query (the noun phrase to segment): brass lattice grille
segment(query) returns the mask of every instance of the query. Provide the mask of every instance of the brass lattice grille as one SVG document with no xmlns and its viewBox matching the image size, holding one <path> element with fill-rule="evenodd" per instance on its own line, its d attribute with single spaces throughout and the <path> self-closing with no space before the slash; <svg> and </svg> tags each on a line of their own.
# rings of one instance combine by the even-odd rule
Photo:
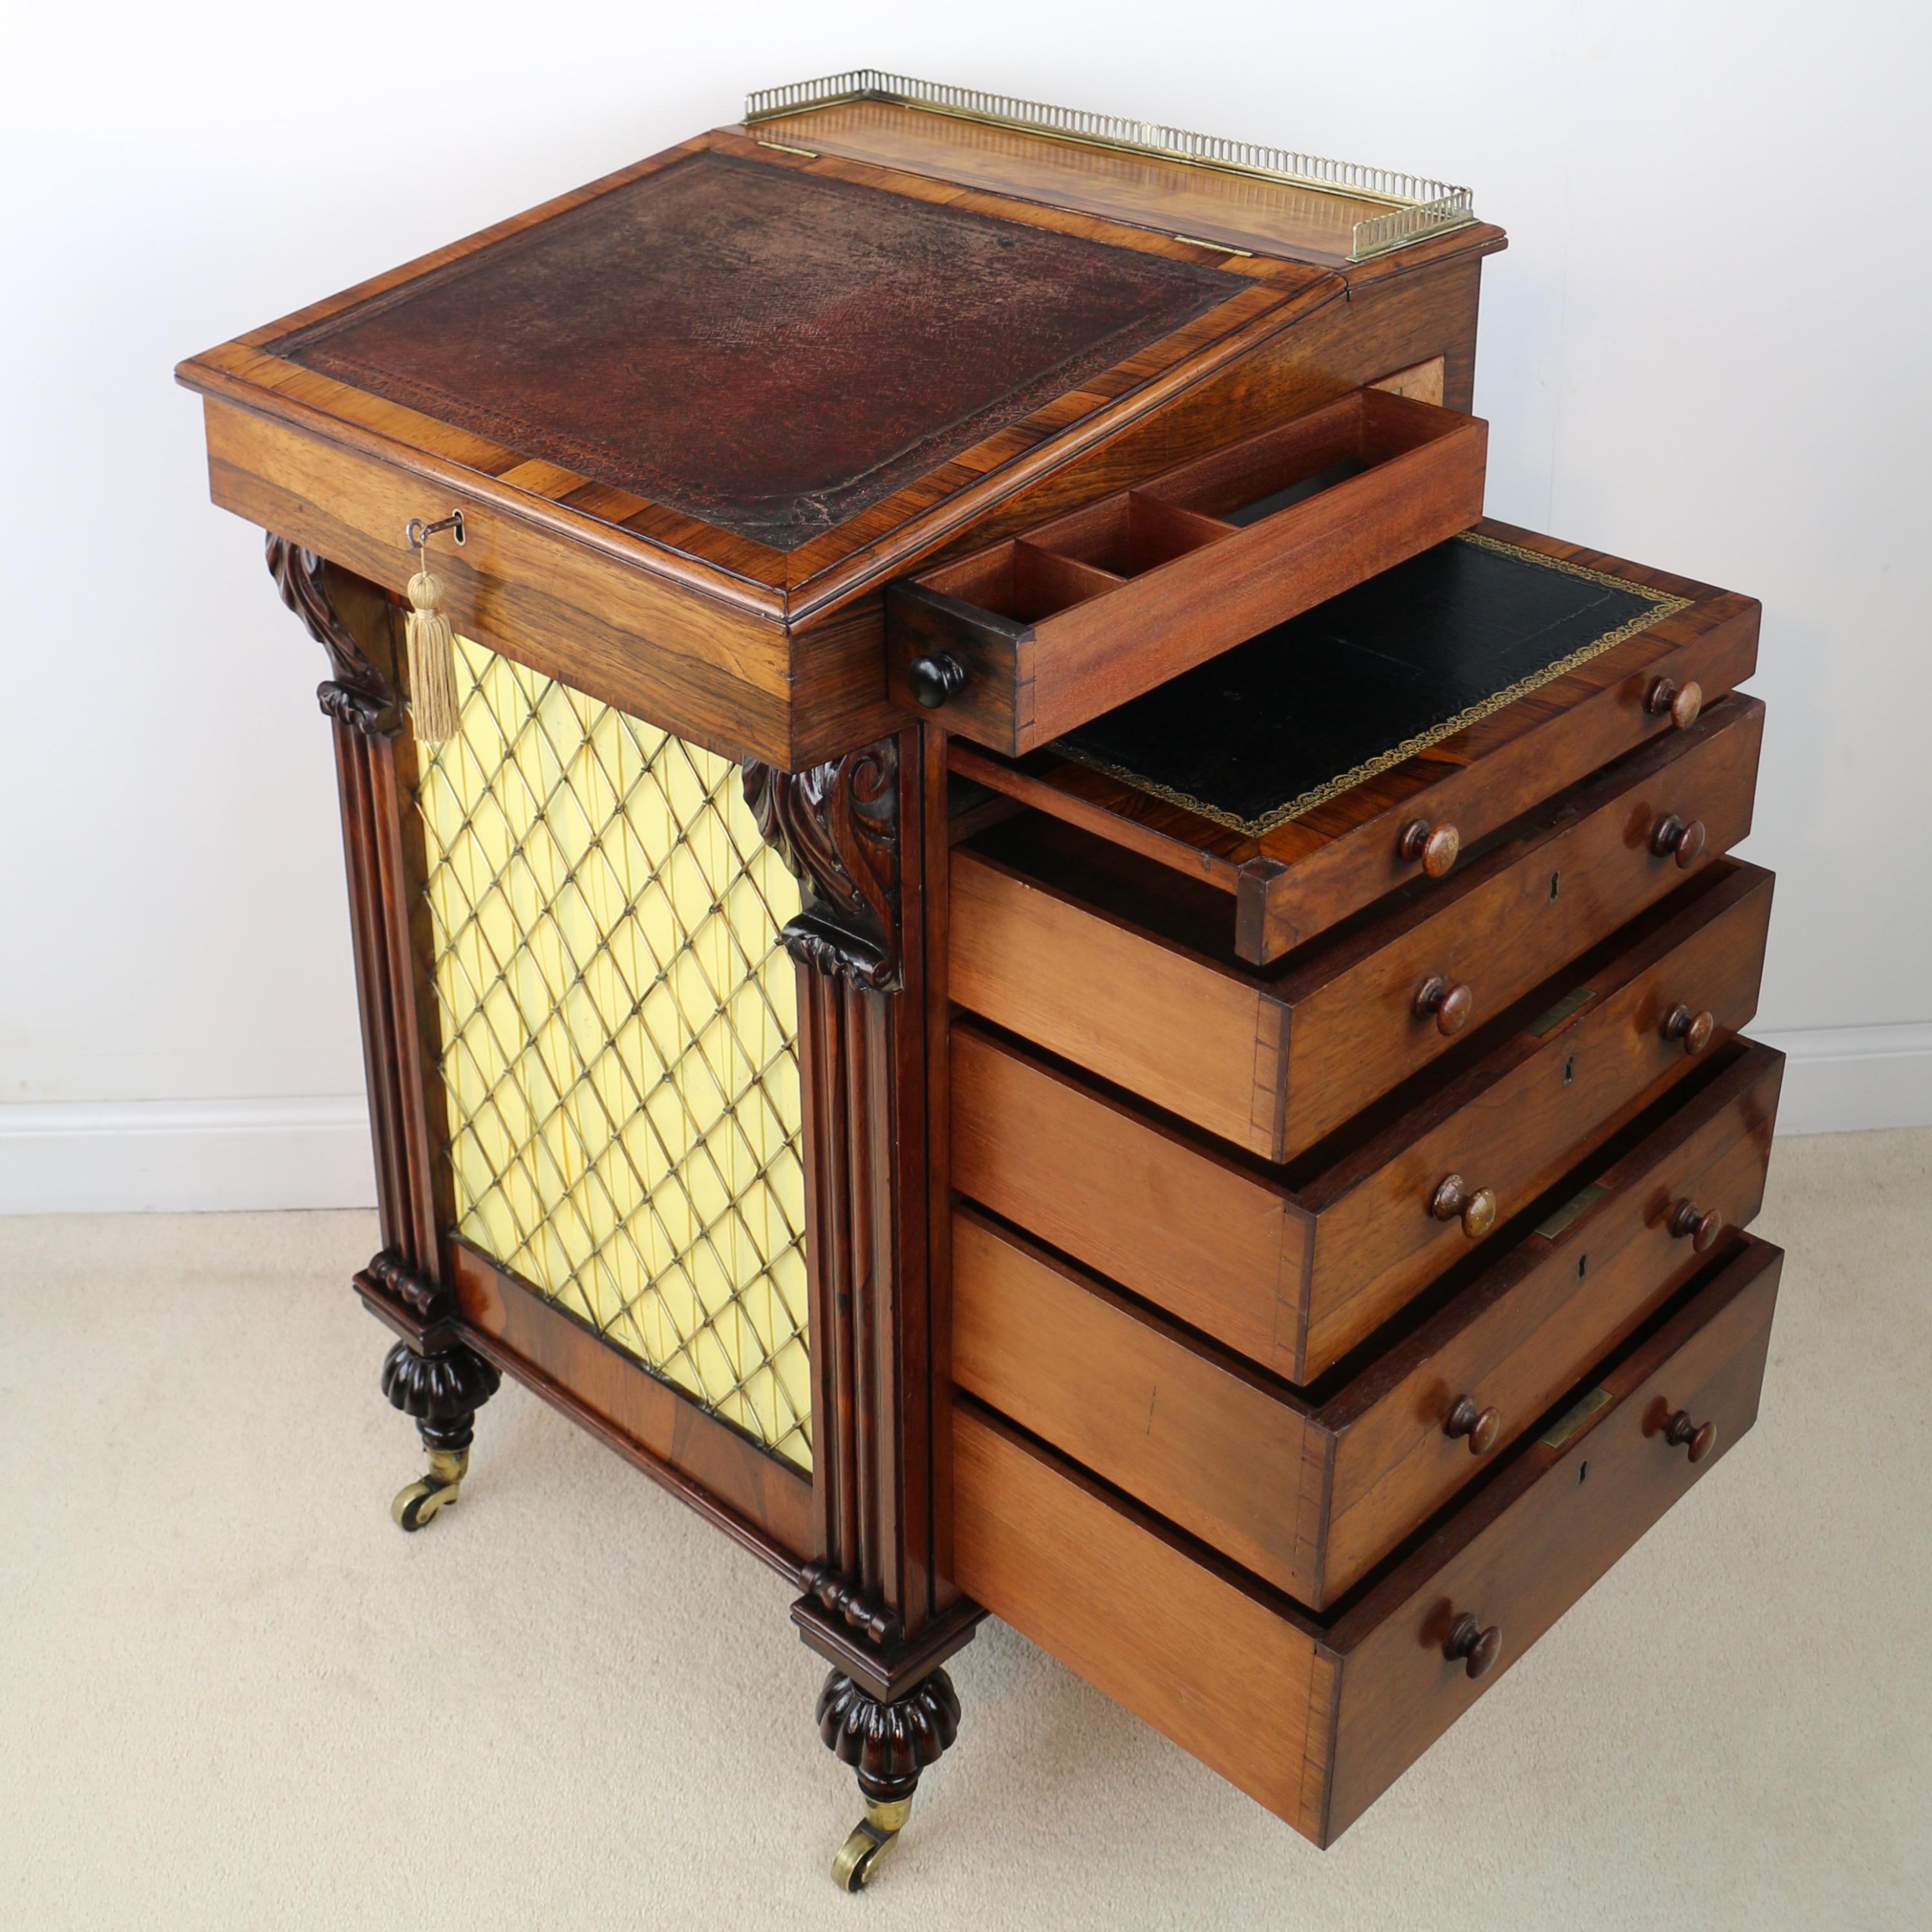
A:
<svg viewBox="0 0 1932 1932">
<path fill-rule="evenodd" d="M 462 639 L 457 643 L 459 732 L 423 758 L 416 800 L 424 840 L 434 989 L 458 1223 L 464 1237 L 623 1350 L 796 1466 L 811 1466 L 800 1104 L 794 976 L 778 931 L 800 906 L 797 883 L 755 830 L 734 764 Z"/>
</svg>

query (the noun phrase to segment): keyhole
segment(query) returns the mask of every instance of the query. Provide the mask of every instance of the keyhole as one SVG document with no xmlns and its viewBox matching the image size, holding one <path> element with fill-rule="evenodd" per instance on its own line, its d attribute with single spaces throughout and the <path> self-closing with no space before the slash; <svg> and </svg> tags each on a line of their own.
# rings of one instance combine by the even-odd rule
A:
<svg viewBox="0 0 1932 1932">
<path fill-rule="evenodd" d="M 1563 1076 L 1563 1084 L 1567 1087 L 1574 1083 L 1576 1061 L 1575 1055 L 1572 1053 L 1566 1060 Z"/>
<path fill-rule="evenodd" d="M 1580 1487 L 1586 1480 L 1589 1466 L 1587 1459 L 1580 1462 L 1577 1479 Z"/>
<path fill-rule="evenodd" d="M 1576 1270 L 1577 1278 L 1581 1280 L 1586 1278 L 1588 1263 L 1587 1252 L 1579 1256 Z"/>
<path fill-rule="evenodd" d="M 1549 898 L 1552 903 L 1557 900 L 1559 891 L 1560 872 L 1552 873 L 1550 883 Z"/>
</svg>

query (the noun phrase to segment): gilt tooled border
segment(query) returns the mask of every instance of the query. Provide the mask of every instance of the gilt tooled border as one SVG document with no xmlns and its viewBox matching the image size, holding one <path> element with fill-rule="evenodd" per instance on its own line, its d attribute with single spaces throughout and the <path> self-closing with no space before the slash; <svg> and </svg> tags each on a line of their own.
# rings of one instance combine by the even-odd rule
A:
<svg viewBox="0 0 1932 1932">
<path fill-rule="evenodd" d="M 1448 718 L 1286 802 L 1259 818 L 1245 819 L 1185 792 L 1167 787 L 1128 767 L 1061 742 L 1052 747 L 1057 754 L 1233 831 L 1254 837 L 1264 835 L 1416 755 L 1585 664 L 1648 627 L 1690 606 L 1691 598 L 1670 593 L 1474 532 L 1466 532 L 1453 538 L 1644 598 L 1654 606 L 1593 640 Z"/>
</svg>

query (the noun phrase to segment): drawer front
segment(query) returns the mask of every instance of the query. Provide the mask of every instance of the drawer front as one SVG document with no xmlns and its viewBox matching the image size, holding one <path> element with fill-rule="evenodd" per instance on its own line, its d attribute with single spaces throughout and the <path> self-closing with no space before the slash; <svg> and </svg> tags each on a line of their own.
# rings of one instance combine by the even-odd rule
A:
<svg viewBox="0 0 1932 1932">
<path fill-rule="evenodd" d="M 962 1022 L 951 1034 L 952 1174 L 958 1192 L 1293 1383 L 1313 1380 L 1470 1247 L 1462 1218 L 1438 1219 L 1431 1206 L 1450 1174 L 1496 1196 L 1498 1224 L 1527 1205 L 1612 1130 L 1624 1108 L 1696 1064 L 1663 1024 L 1678 1005 L 1726 1030 L 1742 1027 L 1754 1011 L 1772 881 L 1768 874 L 1736 866 L 1568 991 L 1570 1010 L 1547 1024 L 1540 1015 L 1329 1167 L 1295 1186 L 1242 1163 Z"/>
<path fill-rule="evenodd" d="M 1742 1228 L 1759 1211 L 1781 1074 L 1781 1056 L 1760 1047 L 1741 1051 L 1568 1205 L 1318 1407 L 968 1209 L 956 1212 L 952 1255 L 952 1371 L 958 1386 L 1297 1600 L 1318 1610 L 1340 1595 L 1522 1436 L 1534 1419 L 1706 1264 L 1690 1227 Z M 1478 1424 L 1466 1435 L 1447 1432 L 1463 1404 Z"/>
<path fill-rule="evenodd" d="M 1573 817 L 1519 854 L 1509 846 L 1473 868 L 1460 892 L 1424 896 L 1394 932 L 1364 937 L 1358 962 L 1312 986 L 1294 985 L 1280 1139 L 1285 1150 L 1305 1147 L 1447 1048 L 1455 1035 L 1443 1025 L 1456 988 L 1468 989 L 1470 1018 L 1492 1017 L 1682 883 L 1686 872 L 1740 842 L 1750 830 L 1763 713 L 1760 704 L 1735 698 L 1690 731 L 1639 752 L 1630 770 L 1586 790 Z M 1655 849 L 1660 826 L 1700 825 L 1703 834 L 1690 868 Z M 1446 1002 L 1436 1016 L 1423 1010 L 1431 986 Z"/>
<path fill-rule="evenodd" d="M 1024 853 L 1007 842 L 1013 864 L 962 846 L 952 855 L 950 986 L 956 1001 L 1220 1137 L 1274 1161 L 1288 1160 L 1446 1050 L 1471 1018 L 1479 1025 L 1675 887 L 1749 830 L 1762 706 L 1734 698 L 1686 731 L 1652 744 L 1567 801 L 1562 815 L 1537 824 L 1430 890 L 1419 892 L 1358 931 L 1310 948 L 1276 974 L 1250 974 L 1018 869 Z M 1673 823 L 1702 827 L 1701 844 L 1672 856 L 1653 850 L 1658 829 Z"/>
<path fill-rule="evenodd" d="M 968 1400 L 954 1406 L 955 1576 L 967 1593 L 1320 1844 L 1330 1842 L 1748 1430 L 1755 1418 L 1781 1257 L 1766 1244 L 1748 1241 L 1668 1322 L 1604 1378 L 1582 1421 L 1528 1444 L 1468 1506 L 1411 1552 L 1346 1616 L 1330 1623 L 1313 1617 L 1143 1512 Z M 1444 1651 L 1465 1612 L 1498 1634 L 1499 1655 L 1478 1678 Z M 1680 1411 L 1694 1430 L 1711 1424 L 1711 1447 L 1695 1463 L 1670 1437 Z"/>
<path fill-rule="evenodd" d="M 1324 1600 L 1347 1589 L 1522 1435 L 1553 1402 L 1696 1273 L 1724 1231 L 1740 1231 L 1756 1218 L 1761 1205 L 1784 1070 L 1782 1055 L 1758 1046 L 1742 1052 L 1636 1147 L 1556 1210 L 1510 1252 L 1320 1412 L 1335 1441 L 1322 1576 Z M 1452 1418 L 1470 1432 L 1451 1436 Z"/>
<path fill-rule="evenodd" d="M 1469 1249 L 1486 1222 L 1499 1226 L 1536 1198 L 1654 1088 L 1687 1072 L 1713 1040 L 1747 1026 L 1756 1010 L 1774 882 L 1768 872 L 1735 864 L 1680 913 L 1603 964 L 1437 1095 L 1346 1157 L 1300 1195 L 1313 1221 L 1306 1366 L 1311 1376 L 1340 1358 Z M 1466 1203 L 1486 1192 L 1494 1201 L 1492 1216 L 1454 1211 L 1454 1178 Z"/>
<path fill-rule="evenodd" d="M 1756 1243 L 1637 1354 L 1539 1438 L 1499 1484 L 1372 1591 L 1331 1634 L 1342 1663 L 1327 1833 L 1332 1840 L 1525 1652 L 1755 1423 L 1783 1256 L 1774 1247 Z M 1443 1654 L 1448 1632 L 1466 1612 L 1501 1639 L 1497 1664 L 1477 1678 Z M 1681 1414 L 1696 1431 L 1710 1428 L 1709 1448 L 1694 1462 L 1689 1446 L 1672 1444 L 1671 1424 Z"/>
</svg>

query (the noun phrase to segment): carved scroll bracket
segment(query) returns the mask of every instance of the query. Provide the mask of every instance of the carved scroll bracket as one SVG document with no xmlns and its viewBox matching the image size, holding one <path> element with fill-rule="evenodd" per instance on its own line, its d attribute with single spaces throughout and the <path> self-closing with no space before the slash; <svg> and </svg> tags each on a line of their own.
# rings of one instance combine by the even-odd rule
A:
<svg viewBox="0 0 1932 1932">
<path fill-rule="evenodd" d="M 901 981 L 898 760 L 896 741 L 888 738 L 794 775 L 748 758 L 743 764 L 743 792 L 764 838 L 776 848 L 806 888 L 806 908 L 782 935 L 793 958 L 829 975 L 844 975 L 858 985 L 876 991 L 897 991 Z"/>
<path fill-rule="evenodd" d="M 368 734 L 380 730 L 383 715 L 395 704 L 395 694 L 382 673 L 371 662 L 337 613 L 324 580 L 325 559 L 271 532 L 266 536 L 265 559 L 284 603 L 328 655 L 332 677 L 318 687 L 317 699 L 324 712 Z"/>
</svg>

